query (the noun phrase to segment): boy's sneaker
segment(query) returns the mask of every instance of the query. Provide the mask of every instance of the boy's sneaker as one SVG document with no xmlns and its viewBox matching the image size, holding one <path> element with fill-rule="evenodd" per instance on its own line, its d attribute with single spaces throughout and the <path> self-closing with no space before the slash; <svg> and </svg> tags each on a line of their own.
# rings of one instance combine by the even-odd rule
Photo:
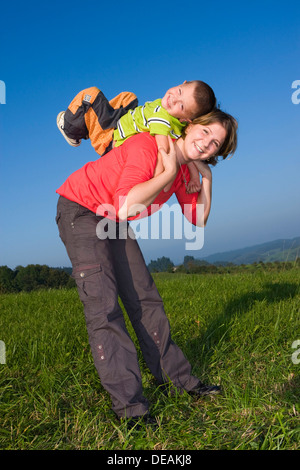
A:
<svg viewBox="0 0 300 470">
<path fill-rule="evenodd" d="M 69 138 L 65 133 L 64 130 L 64 118 L 65 112 L 63 111 L 59 113 L 57 117 L 57 124 L 58 128 L 66 140 L 71 146 L 76 147 L 80 145 L 81 143 L 81 139 L 77 140 Z"/>
</svg>

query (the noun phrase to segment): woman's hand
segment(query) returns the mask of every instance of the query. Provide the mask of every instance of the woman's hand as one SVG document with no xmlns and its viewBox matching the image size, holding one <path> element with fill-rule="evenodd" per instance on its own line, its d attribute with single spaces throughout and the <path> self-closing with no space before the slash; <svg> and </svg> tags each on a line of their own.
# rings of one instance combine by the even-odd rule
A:
<svg viewBox="0 0 300 470">
<path fill-rule="evenodd" d="M 176 152 L 174 144 L 172 139 L 168 135 L 169 148 L 168 153 L 162 146 L 158 147 L 158 152 L 161 154 L 163 167 L 164 167 L 164 171 L 168 173 L 169 175 L 174 176 L 177 174 L 177 165 Z"/>
</svg>

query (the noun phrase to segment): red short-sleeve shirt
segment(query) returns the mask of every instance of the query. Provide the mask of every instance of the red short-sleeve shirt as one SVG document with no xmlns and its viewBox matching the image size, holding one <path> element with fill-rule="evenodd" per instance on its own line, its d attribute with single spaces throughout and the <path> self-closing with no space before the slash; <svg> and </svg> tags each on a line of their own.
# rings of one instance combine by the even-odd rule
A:
<svg viewBox="0 0 300 470">
<path fill-rule="evenodd" d="M 131 188 L 152 178 L 154 173 L 157 160 L 157 147 L 155 138 L 148 133 L 142 133 L 129 138 L 120 146 L 114 149 L 97 160 L 86 163 L 83 167 L 71 174 L 56 192 L 62 196 L 87 208 L 98 215 L 103 215 L 118 220 L 117 214 Z M 183 177 L 183 173 L 189 182 L 189 172 L 186 165 L 182 165 L 169 191 L 162 190 L 150 206 L 138 216 L 128 218 L 132 220 L 150 215 L 157 210 L 175 193 L 182 210 L 184 214 L 191 223 L 196 224 L 196 206 L 198 193 L 187 194 Z"/>
</svg>

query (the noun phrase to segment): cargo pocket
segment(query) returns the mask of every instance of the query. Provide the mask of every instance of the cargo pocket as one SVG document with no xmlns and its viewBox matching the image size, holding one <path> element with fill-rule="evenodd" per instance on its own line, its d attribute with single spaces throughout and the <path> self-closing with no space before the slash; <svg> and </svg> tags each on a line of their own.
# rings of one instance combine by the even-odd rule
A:
<svg viewBox="0 0 300 470">
<path fill-rule="evenodd" d="M 61 211 L 58 211 L 56 216 L 55 219 L 57 226 L 58 224 L 58 223 L 61 217 Z"/>
<path fill-rule="evenodd" d="M 99 263 L 96 265 L 78 266 L 73 269 L 72 276 L 76 282 L 80 298 L 84 302 L 91 300 L 103 300 L 103 283 L 101 273 L 102 269 Z"/>
</svg>

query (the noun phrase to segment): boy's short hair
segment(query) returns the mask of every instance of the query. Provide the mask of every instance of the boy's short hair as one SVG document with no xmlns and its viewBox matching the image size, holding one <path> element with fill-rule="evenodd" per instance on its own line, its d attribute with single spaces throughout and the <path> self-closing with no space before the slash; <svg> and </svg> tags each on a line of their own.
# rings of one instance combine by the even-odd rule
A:
<svg viewBox="0 0 300 470">
<path fill-rule="evenodd" d="M 194 96 L 197 106 L 197 111 L 193 117 L 193 119 L 210 112 L 216 107 L 217 101 L 213 89 L 206 83 L 202 81 L 198 80 L 186 81 L 187 84 L 195 84 Z"/>
</svg>

